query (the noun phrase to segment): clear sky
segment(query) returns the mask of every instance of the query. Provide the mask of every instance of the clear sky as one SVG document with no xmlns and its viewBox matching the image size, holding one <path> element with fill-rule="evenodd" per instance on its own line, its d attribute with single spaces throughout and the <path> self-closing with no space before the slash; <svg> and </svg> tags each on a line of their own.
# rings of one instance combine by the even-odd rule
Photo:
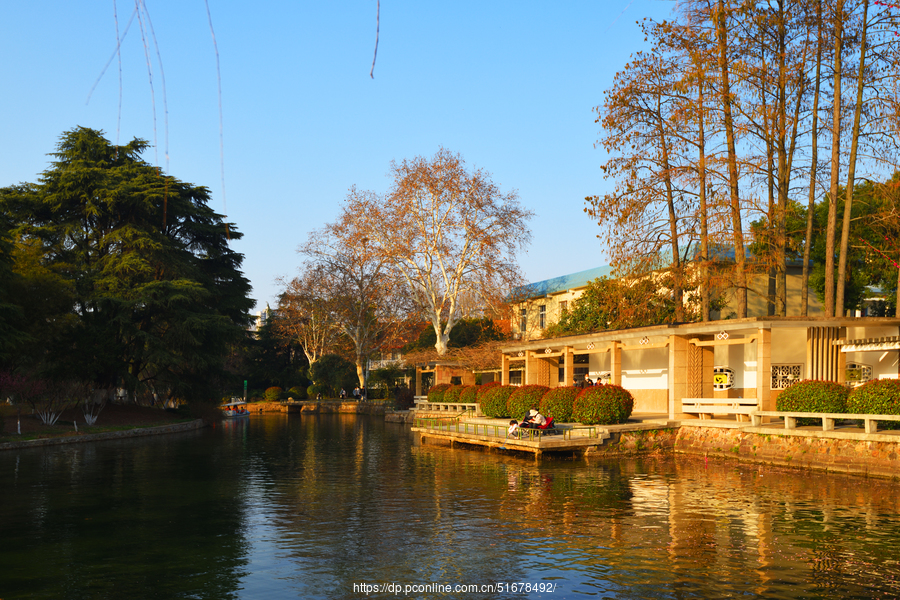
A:
<svg viewBox="0 0 900 600">
<path fill-rule="evenodd" d="M 380 34 L 373 80 L 370 76 L 376 33 L 376 0 L 353 2 L 273 1 L 262 3 L 208 0 L 220 59 L 224 142 L 224 196 L 220 156 L 219 100 L 215 53 L 204 0 L 146 2 L 159 54 L 144 23 L 152 68 L 152 94 L 141 31 L 135 19 L 122 43 L 121 89 L 116 58 L 98 81 L 116 46 L 116 21 L 122 33 L 134 9 L 134 2 L 33 1 L 5 3 L 0 21 L 0 65 L 2 124 L 0 128 L 0 186 L 38 179 L 62 132 L 80 125 L 103 130 L 114 144 L 141 137 L 156 145 L 143 158 L 185 181 L 211 188 L 213 208 L 228 215 L 245 237 L 234 245 L 245 257 L 243 269 L 252 284 L 258 310 L 276 302 L 278 276 L 293 277 L 303 258 L 295 252 L 310 230 L 334 220 L 350 186 L 385 192 L 391 160 L 433 155 L 441 145 L 462 155 L 470 166 L 486 169 L 503 191 L 517 189 L 522 203 L 533 211 L 531 248 L 519 260 L 527 280 L 534 281 L 596 267 L 607 262 L 594 225 L 583 212 L 585 196 L 609 191 L 600 169 L 605 153 L 593 145 L 600 135 L 594 111 L 616 72 L 645 44 L 636 20 L 669 18 L 674 2 L 663 0 L 526 1 L 502 2 L 381 0 Z"/>
</svg>

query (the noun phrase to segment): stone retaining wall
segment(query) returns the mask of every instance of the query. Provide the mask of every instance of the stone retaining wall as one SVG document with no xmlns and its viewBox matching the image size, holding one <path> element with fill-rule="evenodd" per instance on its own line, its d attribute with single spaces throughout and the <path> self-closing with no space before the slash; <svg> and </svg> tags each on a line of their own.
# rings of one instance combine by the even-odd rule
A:
<svg viewBox="0 0 900 600">
<path fill-rule="evenodd" d="M 379 414 L 385 414 L 386 410 L 384 404 L 368 403 L 360 403 L 356 401 L 325 400 L 319 401 L 313 400 L 297 401 L 290 404 L 284 404 L 280 402 L 261 402 L 248 404 L 247 408 L 250 413 L 257 414 L 275 412 L 324 414 L 333 413 Z"/>
<path fill-rule="evenodd" d="M 277 412 L 281 412 L 284 410 L 280 402 L 258 402 L 246 405 L 247 410 L 251 413 L 260 414 L 258 413 Z"/>
<path fill-rule="evenodd" d="M 611 431 L 610 436 L 602 446 L 592 448 L 587 451 L 586 455 L 597 457 L 631 456 L 640 454 L 655 453 L 673 453 L 676 438 L 678 434 L 678 428 L 657 429 L 619 432 Z"/>
<path fill-rule="evenodd" d="M 890 478 L 900 478 L 900 443 L 753 433 L 739 430 L 704 427 L 680 427 L 674 446 L 675 452 L 818 470 Z"/>
<path fill-rule="evenodd" d="M 297 402 L 292 404 L 283 405 L 283 412 L 294 413 L 324 414 L 339 413 L 368 414 L 381 415 L 385 414 L 385 406 L 382 404 L 366 403 L 361 403 L 357 401 L 320 401 L 313 400 Z"/>
<path fill-rule="evenodd" d="M 604 445 L 590 450 L 585 456 L 597 458 L 643 455 L 658 453 L 677 453 L 831 472 L 836 472 L 891 479 L 900 479 L 900 440 L 893 442 L 794 436 L 746 432 L 736 429 L 705 427 L 676 427 L 654 430 L 613 432 Z"/>
</svg>

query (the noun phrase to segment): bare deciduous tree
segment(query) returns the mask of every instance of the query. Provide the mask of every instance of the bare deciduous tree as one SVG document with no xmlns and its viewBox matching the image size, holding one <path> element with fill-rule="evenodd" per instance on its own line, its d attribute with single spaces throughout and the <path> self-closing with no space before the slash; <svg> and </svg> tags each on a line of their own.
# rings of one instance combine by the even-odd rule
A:
<svg viewBox="0 0 900 600">
<path fill-rule="evenodd" d="M 327 289 L 331 314 L 343 333 L 352 343 L 360 386 L 365 390 L 368 358 L 383 346 L 392 347 L 394 337 L 413 313 L 409 301 L 389 260 L 365 238 L 354 234 L 352 215 L 345 211 L 338 221 L 310 234 L 309 240 L 299 250 L 311 259 L 306 267 L 321 269 L 323 289 Z"/>
<path fill-rule="evenodd" d="M 399 276 L 411 297 L 434 328 L 437 340 L 435 347 L 439 355 L 445 355 L 450 332 L 461 317 L 460 300 L 477 296 L 485 306 L 494 306 L 522 281 L 516 255 L 525 248 L 531 237 L 526 223 L 533 213 L 520 205 L 516 191 L 502 192 L 488 173 L 480 169 L 469 170 L 461 156 L 441 148 L 432 158 L 419 157 L 392 164 L 393 185 L 385 196 L 353 189 L 348 196 L 341 220 L 346 227 L 346 234 L 364 244 L 370 254 Z"/>
<path fill-rule="evenodd" d="M 341 330 L 337 318 L 334 295 L 341 291 L 333 289 L 324 266 L 312 264 L 306 267 L 299 276 L 284 284 L 284 290 L 280 295 L 274 321 L 275 330 L 284 338 L 300 343 L 311 367 L 322 355 L 332 352 Z"/>
</svg>

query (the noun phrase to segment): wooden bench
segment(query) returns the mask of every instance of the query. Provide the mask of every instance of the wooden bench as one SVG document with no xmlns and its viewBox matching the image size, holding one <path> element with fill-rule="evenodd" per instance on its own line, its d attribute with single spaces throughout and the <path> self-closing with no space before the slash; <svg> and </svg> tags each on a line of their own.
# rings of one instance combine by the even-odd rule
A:
<svg viewBox="0 0 900 600">
<path fill-rule="evenodd" d="M 729 415 L 734 414 L 739 421 L 747 419 L 758 407 L 757 400 L 753 398 L 682 398 L 682 413 L 697 414 L 700 419 L 707 419 L 719 414 Z"/>
<path fill-rule="evenodd" d="M 753 426 L 762 426 L 762 417 L 779 417 L 784 419 L 784 427 L 789 430 L 797 428 L 797 418 L 812 418 L 822 420 L 822 431 L 834 431 L 836 420 L 860 420 L 864 421 L 865 432 L 869 434 L 877 432 L 877 421 L 900 421 L 900 415 L 881 415 L 838 413 L 826 413 L 779 411 L 752 411 L 751 418 Z"/>
</svg>

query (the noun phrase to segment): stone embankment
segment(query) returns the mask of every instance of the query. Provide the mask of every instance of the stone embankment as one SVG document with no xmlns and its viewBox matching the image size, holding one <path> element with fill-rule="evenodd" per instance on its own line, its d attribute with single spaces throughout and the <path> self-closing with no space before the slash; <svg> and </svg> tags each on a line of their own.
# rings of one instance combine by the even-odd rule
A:
<svg viewBox="0 0 900 600">
<path fill-rule="evenodd" d="M 385 406 L 379 403 L 333 400 L 307 400 L 303 401 L 265 402 L 248 404 L 247 409 L 252 413 L 266 413 L 271 412 L 294 413 L 325 414 L 334 413 L 369 414 L 381 415 L 385 414 Z"/>
<path fill-rule="evenodd" d="M 734 459 L 742 461 L 878 477 L 900 478 L 900 437 L 894 441 L 877 441 L 866 439 L 866 434 L 854 435 L 856 439 L 752 432 L 736 429 L 725 429 L 705 427 L 681 427 L 674 444 L 674 452 Z"/>
<path fill-rule="evenodd" d="M 895 441 L 873 440 L 862 434 L 841 438 L 753 432 L 737 428 L 693 427 L 682 427 L 615 433 L 604 445 L 591 450 L 586 456 L 596 458 L 672 453 L 831 472 L 895 479 L 900 478 L 900 436 Z"/>
</svg>

